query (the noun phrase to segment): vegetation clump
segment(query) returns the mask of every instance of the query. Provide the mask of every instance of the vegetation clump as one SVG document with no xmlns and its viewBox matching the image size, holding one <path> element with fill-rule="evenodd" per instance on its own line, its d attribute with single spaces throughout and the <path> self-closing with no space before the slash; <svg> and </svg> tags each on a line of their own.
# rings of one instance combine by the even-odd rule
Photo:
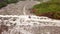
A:
<svg viewBox="0 0 60 34">
<path fill-rule="evenodd" d="M 18 2 L 18 0 L 0 0 L 0 8 L 1 8 L 7 5 L 7 4 L 14 3 Z"/>
<path fill-rule="evenodd" d="M 60 0 L 49 0 L 51 1 L 40 3 L 42 4 L 38 4 L 34 6 L 33 7 L 33 8 L 31 12 L 32 12 L 37 15 L 40 16 L 45 16 L 56 19 L 60 19 Z"/>
</svg>

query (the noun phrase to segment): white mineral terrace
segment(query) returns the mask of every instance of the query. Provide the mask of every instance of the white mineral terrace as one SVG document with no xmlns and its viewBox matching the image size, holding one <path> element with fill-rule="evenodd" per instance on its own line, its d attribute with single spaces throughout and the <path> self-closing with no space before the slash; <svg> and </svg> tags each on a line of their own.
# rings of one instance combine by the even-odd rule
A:
<svg viewBox="0 0 60 34">
<path fill-rule="evenodd" d="M 9 18 L 10 16 L 11 18 L 7 20 L 4 20 L 2 19 L 4 21 L 5 25 L 10 26 L 10 23 L 15 24 L 16 22 L 16 25 L 28 25 L 32 26 L 36 25 L 43 26 L 60 26 L 60 20 L 57 20 L 51 19 L 47 17 L 40 16 L 39 18 L 39 16 L 31 15 L 0 15 L 0 17 L 4 18 L 5 17 Z M 17 19 L 14 21 L 12 20 Z M 1 21 L 1 18 L 0 20 Z M 6 23 L 7 23 L 7 24 L 6 25 Z"/>
</svg>

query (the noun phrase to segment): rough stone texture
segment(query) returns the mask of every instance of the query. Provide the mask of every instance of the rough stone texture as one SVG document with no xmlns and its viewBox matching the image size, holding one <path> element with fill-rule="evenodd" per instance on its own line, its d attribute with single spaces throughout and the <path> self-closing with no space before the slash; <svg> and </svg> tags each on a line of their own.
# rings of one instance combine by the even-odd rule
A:
<svg viewBox="0 0 60 34">
<path fill-rule="evenodd" d="M 52 26 L 46 26 L 44 27 L 45 26 L 41 27 L 35 28 L 35 32 L 37 32 L 35 34 L 45 33 L 43 32 L 47 33 L 45 32 L 50 32 L 50 34 L 60 34 L 60 27 Z"/>
<path fill-rule="evenodd" d="M 20 8 L 14 4 L 9 4 L 8 6 L 4 7 L 1 9 L 0 10 L 0 14 L 3 15 L 15 15 L 22 14 L 22 11 L 20 9 L 22 8 Z"/>
</svg>

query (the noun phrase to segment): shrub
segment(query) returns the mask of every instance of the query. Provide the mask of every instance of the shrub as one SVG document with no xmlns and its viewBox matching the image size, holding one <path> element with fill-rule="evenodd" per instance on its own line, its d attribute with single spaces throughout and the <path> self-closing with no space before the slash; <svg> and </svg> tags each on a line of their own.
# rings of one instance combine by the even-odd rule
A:
<svg viewBox="0 0 60 34">
<path fill-rule="evenodd" d="M 1 2 L 0 4 L 0 8 L 1 8 L 7 5 L 7 3 L 5 2 Z"/>
<path fill-rule="evenodd" d="M 5 0 L 5 1 L 7 4 L 14 3 L 18 2 L 18 0 Z"/>
<path fill-rule="evenodd" d="M 4 1 L 0 0 L 0 8 L 1 8 L 7 5 L 7 4 L 14 3 L 18 2 L 18 0 L 2 0 Z"/>
</svg>

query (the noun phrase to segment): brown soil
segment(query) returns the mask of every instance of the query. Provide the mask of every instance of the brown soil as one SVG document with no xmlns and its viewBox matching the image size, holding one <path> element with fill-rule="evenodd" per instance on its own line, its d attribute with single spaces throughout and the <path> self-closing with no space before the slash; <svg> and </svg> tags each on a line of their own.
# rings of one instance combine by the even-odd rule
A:
<svg viewBox="0 0 60 34">
<path fill-rule="evenodd" d="M 4 31 L 8 31 L 8 26 L 2 25 L 0 25 L 0 34 Z"/>
<path fill-rule="evenodd" d="M 60 21 L 60 14 L 59 16 L 60 12 L 48 12 L 46 13 L 40 14 L 37 16 L 44 16 L 54 19 L 59 19 Z"/>
</svg>

